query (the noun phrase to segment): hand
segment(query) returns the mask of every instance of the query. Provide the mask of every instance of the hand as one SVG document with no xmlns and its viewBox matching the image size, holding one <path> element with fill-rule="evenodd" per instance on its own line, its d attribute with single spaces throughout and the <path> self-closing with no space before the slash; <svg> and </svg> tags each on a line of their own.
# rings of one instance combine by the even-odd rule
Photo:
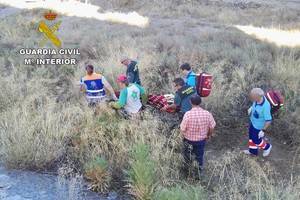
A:
<svg viewBox="0 0 300 200">
<path fill-rule="evenodd" d="M 114 102 L 109 102 L 108 106 L 109 104 L 109 107 L 113 107 Z"/>
<path fill-rule="evenodd" d="M 264 137 L 264 133 L 265 134 L 263 130 L 261 130 L 258 134 L 259 139 L 260 138 Z"/>
<path fill-rule="evenodd" d="M 114 101 L 118 101 L 118 99 L 115 94 L 114 96 L 113 94 L 112 98 Z"/>
<path fill-rule="evenodd" d="M 250 115 L 252 111 L 252 107 L 250 107 L 247 112 L 248 112 L 248 115 Z"/>
<path fill-rule="evenodd" d="M 212 138 L 212 134 L 208 134 L 205 139 L 208 140 L 210 140 Z"/>
</svg>

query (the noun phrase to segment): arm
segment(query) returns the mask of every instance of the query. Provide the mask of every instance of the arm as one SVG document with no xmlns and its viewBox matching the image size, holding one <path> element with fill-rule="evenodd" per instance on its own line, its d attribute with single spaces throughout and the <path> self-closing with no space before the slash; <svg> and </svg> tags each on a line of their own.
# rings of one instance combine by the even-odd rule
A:
<svg viewBox="0 0 300 200">
<path fill-rule="evenodd" d="M 214 129 L 216 125 L 216 123 L 212 115 L 213 114 L 208 114 L 210 115 L 209 118 L 209 129 L 207 137 L 209 140 L 210 136 L 211 138 L 214 132 Z"/>
<path fill-rule="evenodd" d="M 185 114 L 181 123 L 180 126 L 181 133 L 184 135 L 184 133 L 185 133 L 187 129 L 188 115 Z"/>
<path fill-rule="evenodd" d="M 209 129 L 207 137 L 208 139 L 211 138 L 214 132 L 214 128 L 209 128 Z"/>
<path fill-rule="evenodd" d="M 148 95 L 146 95 L 145 93 L 141 95 L 142 100 L 142 104 L 145 105 L 148 101 Z"/>
<path fill-rule="evenodd" d="M 108 82 L 104 76 L 102 76 L 102 81 L 106 91 L 108 91 L 113 99 L 114 100 L 118 100 L 118 98 L 117 98 L 113 89 L 109 82 Z"/>
<path fill-rule="evenodd" d="M 272 121 L 271 108 L 270 103 L 269 105 L 268 103 L 264 109 L 264 117 L 265 121 L 264 128 L 262 130 L 264 131 L 270 126 Z"/>
<path fill-rule="evenodd" d="M 144 88 L 138 84 L 135 84 L 135 86 L 139 88 L 141 96 L 143 106 L 144 105 L 148 102 L 148 95 L 146 93 Z"/>
<path fill-rule="evenodd" d="M 126 88 L 122 90 L 120 94 L 119 100 L 116 102 L 112 102 L 111 101 L 110 106 L 115 109 L 119 109 L 123 108 L 126 104 L 127 100 L 127 90 Z"/>
<path fill-rule="evenodd" d="M 249 116 L 251 115 L 252 111 L 252 106 L 249 108 L 248 108 L 247 112 Z"/>
<path fill-rule="evenodd" d="M 271 121 L 266 121 L 263 129 L 264 131 L 271 125 Z"/>
<path fill-rule="evenodd" d="M 84 85 L 80 85 L 80 90 L 81 92 L 85 92 L 86 90 Z"/>
<path fill-rule="evenodd" d="M 80 90 L 81 92 L 85 92 L 86 90 L 86 88 L 82 77 L 80 80 Z"/>
</svg>

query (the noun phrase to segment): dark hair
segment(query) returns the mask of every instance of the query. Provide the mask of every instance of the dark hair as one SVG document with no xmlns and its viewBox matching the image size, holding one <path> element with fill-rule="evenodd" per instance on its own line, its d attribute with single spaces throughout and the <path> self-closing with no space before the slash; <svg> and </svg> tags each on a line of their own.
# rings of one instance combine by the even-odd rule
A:
<svg viewBox="0 0 300 200">
<path fill-rule="evenodd" d="M 193 94 L 190 99 L 192 105 L 196 105 L 197 106 L 201 104 L 201 100 L 202 101 L 200 96 L 196 94 Z"/>
<path fill-rule="evenodd" d="M 94 70 L 94 66 L 90 64 L 86 65 L 85 69 L 86 67 L 86 69 L 89 68 L 92 70 Z"/>
<path fill-rule="evenodd" d="M 185 84 L 184 80 L 181 78 L 176 78 L 176 80 L 175 78 L 173 82 L 177 85 L 180 86 L 184 86 Z"/>
<path fill-rule="evenodd" d="M 185 63 L 180 66 L 181 70 L 185 70 L 190 71 L 191 69 L 191 67 L 189 63 Z"/>
</svg>

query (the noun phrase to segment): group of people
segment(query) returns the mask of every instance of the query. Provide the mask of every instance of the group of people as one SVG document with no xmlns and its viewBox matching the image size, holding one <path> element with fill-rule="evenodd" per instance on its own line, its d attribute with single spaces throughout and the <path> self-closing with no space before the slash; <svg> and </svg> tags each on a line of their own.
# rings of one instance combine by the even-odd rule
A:
<svg viewBox="0 0 300 200">
<path fill-rule="evenodd" d="M 212 114 L 200 106 L 201 102 L 201 98 L 197 93 L 196 88 L 196 75 L 188 63 L 184 63 L 180 67 L 184 78 L 175 78 L 173 82 L 176 91 L 173 104 L 164 106 L 161 110 L 164 111 L 171 108 L 178 109 L 181 117 L 180 129 L 183 137 L 183 156 L 185 163 L 184 168 L 186 172 L 192 161 L 193 154 L 197 162 L 199 171 L 202 172 L 205 143 L 213 134 L 216 123 Z M 109 93 L 113 102 L 108 103 L 112 108 L 123 111 L 130 115 L 134 115 L 140 112 L 144 104 L 147 104 L 147 94 L 141 83 L 139 75 L 138 62 L 127 58 L 120 61 L 126 68 L 126 74 L 119 75 L 117 79 L 118 86 L 120 87 L 120 93 L 114 91 L 112 87 L 103 75 L 94 72 L 94 68 L 91 64 L 86 66 L 86 75 L 81 78 L 81 90 L 85 92 L 87 100 L 92 105 L 107 99 L 107 93 Z M 265 141 L 264 137 L 266 130 L 270 125 L 272 120 L 271 109 L 270 103 L 267 101 L 263 90 L 259 88 L 253 88 L 250 93 L 250 99 L 253 103 L 248 112 L 250 117 L 249 124 L 249 136 L 248 149 L 243 151 L 246 155 L 258 155 L 258 149 L 263 149 L 263 156 L 269 156 L 272 145 Z"/>
<path fill-rule="evenodd" d="M 136 61 L 126 58 L 120 62 L 127 67 L 126 75 L 122 74 L 118 76 L 117 81 L 118 85 L 120 89 L 120 92 L 115 92 L 111 85 L 102 74 L 94 72 L 94 67 L 91 65 L 85 65 L 86 75 L 80 79 L 80 83 L 81 87 L 80 88 L 85 94 L 87 100 L 90 105 L 94 105 L 100 102 L 103 102 L 107 100 L 111 99 L 115 102 L 110 102 L 110 106 L 115 109 L 121 110 L 121 109 L 129 115 L 133 115 L 137 113 L 141 110 L 143 104 L 147 103 L 147 97 L 146 93 L 144 89 L 141 85 L 137 63 Z M 108 97 L 110 94 L 110 98 Z"/>
</svg>

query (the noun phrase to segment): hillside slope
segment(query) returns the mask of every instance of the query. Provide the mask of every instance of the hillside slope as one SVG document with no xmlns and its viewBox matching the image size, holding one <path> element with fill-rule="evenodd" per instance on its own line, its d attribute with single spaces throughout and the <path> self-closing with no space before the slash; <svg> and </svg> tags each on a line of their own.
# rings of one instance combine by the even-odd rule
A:
<svg viewBox="0 0 300 200">
<path fill-rule="evenodd" d="M 93 1 L 99 6 L 101 12 L 109 11 L 120 12 L 136 11 L 141 15 L 149 18 L 150 22 L 146 28 L 82 17 L 58 16 L 62 23 L 57 35 L 63 40 L 63 47 L 80 49 L 79 63 L 75 66 L 47 66 L 23 65 L 24 56 L 17 53 L 20 48 L 37 48 L 40 37 L 35 27 L 45 12 L 41 9 L 27 10 L 12 9 L 5 6 L 0 6 L 0 85 L 2 86 L 0 96 L 0 156 L 8 167 L 37 170 L 58 170 L 61 175 L 87 174 L 88 163 L 96 162 L 102 167 L 99 173 L 104 177 L 93 183 L 94 189 L 104 193 L 112 189 L 117 190 L 121 193 L 129 193 L 136 197 L 143 195 L 156 199 L 163 199 L 164 194 L 173 195 L 180 197 L 179 191 L 195 194 L 189 199 L 199 199 L 198 193 L 212 199 L 299 199 L 300 153 L 300 109 L 300 47 L 280 46 L 245 33 L 234 26 L 237 25 L 263 27 L 276 30 L 280 28 L 287 31 L 300 29 L 300 7 L 298 1 L 195 1 L 191 0 L 179 1 L 174 0 L 160 1 L 114 0 L 112 1 Z M 203 107 L 212 112 L 217 122 L 216 136 L 208 143 L 206 157 L 205 172 L 199 182 L 191 178 L 184 179 L 180 170 L 182 165 L 180 132 L 168 122 L 177 116 L 157 114 L 150 109 L 145 112 L 143 118 L 135 121 L 125 120 L 117 116 L 115 112 L 105 106 L 94 109 L 89 108 L 78 90 L 78 81 L 84 73 L 84 64 L 88 62 L 96 66 L 96 71 L 103 73 L 114 86 L 117 75 L 124 72 L 124 68 L 118 63 L 123 56 L 137 58 L 140 64 L 141 80 L 149 93 L 173 93 L 172 82 L 175 77 L 180 76 L 179 65 L 184 62 L 190 62 L 196 71 L 208 71 L 214 75 L 214 88 L 210 97 L 203 99 Z M 247 110 L 249 106 L 248 93 L 253 87 L 274 88 L 283 91 L 286 101 L 284 108 L 275 119 L 268 137 L 274 147 L 273 151 L 267 159 L 242 156 L 241 150 L 247 147 Z M 144 174 L 156 176 L 148 178 L 149 183 L 132 182 L 132 175 L 123 172 L 131 170 L 136 158 L 131 154 L 135 145 L 142 155 L 149 150 L 148 161 L 154 164 L 153 175 L 145 165 L 138 169 Z M 138 148 L 141 143 L 147 145 L 148 149 Z"/>
</svg>

